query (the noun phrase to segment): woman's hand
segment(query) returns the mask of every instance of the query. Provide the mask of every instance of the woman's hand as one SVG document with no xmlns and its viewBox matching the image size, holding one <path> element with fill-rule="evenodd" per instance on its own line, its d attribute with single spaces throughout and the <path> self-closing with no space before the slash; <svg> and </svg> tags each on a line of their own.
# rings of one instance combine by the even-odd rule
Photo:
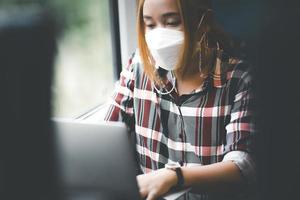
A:
<svg viewBox="0 0 300 200">
<path fill-rule="evenodd" d="M 147 197 L 147 200 L 153 200 L 168 192 L 171 188 L 177 184 L 177 177 L 176 172 L 169 169 L 160 169 L 153 172 L 147 174 L 139 175 L 137 176 L 138 186 L 139 184 L 140 193 L 142 197 L 143 198 Z"/>
</svg>

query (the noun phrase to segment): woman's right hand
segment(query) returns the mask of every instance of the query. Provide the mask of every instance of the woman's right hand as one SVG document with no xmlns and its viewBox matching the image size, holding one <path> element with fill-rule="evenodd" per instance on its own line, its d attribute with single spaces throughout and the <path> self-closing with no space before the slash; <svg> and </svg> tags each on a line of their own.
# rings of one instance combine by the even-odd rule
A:
<svg viewBox="0 0 300 200">
<path fill-rule="evenodd" d="M 148 197 L 145 199 L 150 200 L 154 200 L 159 197 L 168 192 L 172 187 L 176 185 L 177 181 L 177 177 L 176 172 L 168 169 L 163 168 L 152 172 L 147 174 L 139 175 L 137 176 L 137 180 L 139 188 L 140 193 L 142 197 L 143 198 Z"/>
</svg>

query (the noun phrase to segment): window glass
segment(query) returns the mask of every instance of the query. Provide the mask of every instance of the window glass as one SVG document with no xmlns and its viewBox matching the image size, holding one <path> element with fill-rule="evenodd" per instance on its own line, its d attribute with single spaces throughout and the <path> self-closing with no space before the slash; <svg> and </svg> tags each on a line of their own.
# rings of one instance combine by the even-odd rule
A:
<svg viewBox="0 0 300 200">
<path fill-rule="evenodd" d="M 78 0 L 56 0 L 56 7 L 63 8 L 65 7 L 65 11 L 60 12 L 67 13 L 65 17 L 67 26 L 62 37 L 59 39 L 59 50 L 56 65 L 55 76 L 53 88 L 53 115 L 56 117 L 75 117 L 104 102 L 111 93 L 113 85 L 113 77 L 111 41 L 110 34 L 108 1 L 90 0 L 86 1 Z"/>
<path fill-rule="evenodd" d="M 16 0 L 1 0 L 0 6 L 13 5 L 24 5 L 33 3 L 49 7 L 57 18 L 62 28 L 62 33 L 58 39 L 58 52 L 55 63 L 52 91 L 52 95 L 53 117 L 76 117 L 86 112 L 96 106 L 105 102 L 112 93 L 113 85 L 113 75 L 111 37 L 109 20 L 109 4 L 108 0 L 31 0 L 24 1 Z"/>
</svg>

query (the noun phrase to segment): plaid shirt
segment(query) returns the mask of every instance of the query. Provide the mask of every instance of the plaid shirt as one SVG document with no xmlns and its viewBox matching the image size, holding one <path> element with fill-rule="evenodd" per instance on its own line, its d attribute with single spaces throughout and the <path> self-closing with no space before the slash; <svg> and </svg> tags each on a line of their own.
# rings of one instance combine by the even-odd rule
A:
<svg viewBox="0 0 300 200">
<path fill-rule="evenodd" d="M 251 152 L 254 131 L 253 116 L 253 93 L 251 77 L 249 70 L 249 66 L 245 63 L 241 62 L 234 64 L 223 63 L 221 68 L 226 68 L 227 74 L 223 77 L 209 76 L 201 87 L 190 94 L 179 96 L 175 89 L 171 94 L 164 95 L 160 94 L 154 87 L 153 83 L 144 72 L 137 52 L 130 60 L 128 65 L 124 68 L 122 72 L 114 94 L 112 103 L 104 120 L 113 121 L 122 121 L 126 123 L 135 134 L 137 151 L 141 168 L 144 173 L 161 168 L 170 161 L 176 162 L 180 161 L 187 165 L 206 165 L 222 161 L 224 157 L 228 152 L 235 151 L 240 151 Z M 163 92 L 170 91 L 173 86 L 170 80 L 162 90 Z"/>
</svg>

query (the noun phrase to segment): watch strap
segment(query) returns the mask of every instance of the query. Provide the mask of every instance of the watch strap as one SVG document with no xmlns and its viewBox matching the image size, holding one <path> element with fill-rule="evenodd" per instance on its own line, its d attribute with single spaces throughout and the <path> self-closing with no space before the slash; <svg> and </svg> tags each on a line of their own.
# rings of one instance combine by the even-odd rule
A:
<svg viewBox="0 0 300 200">
<path fill-rule="evenodd" d="M 176 173 L 177 177 L 177 181 L 178 179 L 176 186 L 179 187 L 180 187 L 184 185 L 184 181 L 183 174 L 181 168 L 182 167 L 178 167 L 174 169 Z"/>
<path fill-rule="evenodd" d="M 166 168 L 175 172 L 177 177 L 177 180 L 176 187 L 179 187 L 184 186 L 184 179 L 181 167 L 182 166 L 181 163 L 177 162 L 169 162 L 171 163 L 167 163 L 165 166 L 165 168 Z"/>
</svg>

